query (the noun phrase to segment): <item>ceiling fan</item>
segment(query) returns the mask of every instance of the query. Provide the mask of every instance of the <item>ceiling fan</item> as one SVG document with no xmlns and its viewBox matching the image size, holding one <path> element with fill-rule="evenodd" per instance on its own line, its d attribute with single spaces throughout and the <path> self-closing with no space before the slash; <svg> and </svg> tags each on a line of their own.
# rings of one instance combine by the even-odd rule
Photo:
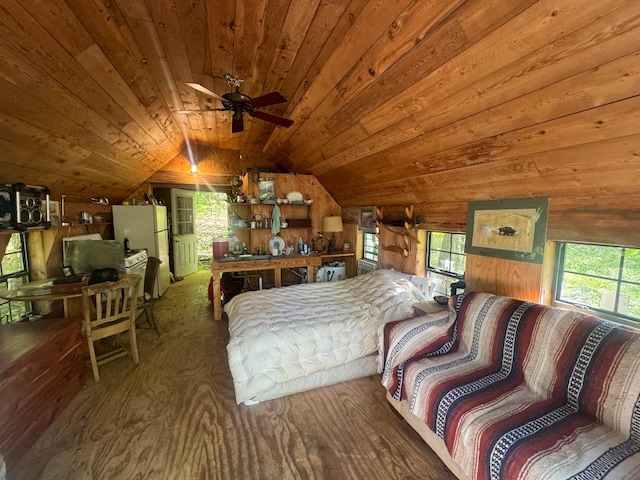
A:
<svg viewBox="0 0 640 480">
<path fill-rule="evenodd" d="M 213 92 L 207 88 L 197 83 L 185 83 L 190 87 L 218 100 L 222 103 L 223 108 L 210 109 L 204 110 L 195 110 L 179 111 L 179 113 L 199 113 L 213 111 L 233 111 L 232 122 L 232 133 L 238 133 L 244 131 L 244 119 L 243 114 L 247 113 L 251 116 L 263 120 L 288 128 L 293 124 L 292 120 L 267 113 L 257 110 L 259 108 L 280 103 L 287 102 L 286 98 L 278 92 L 272 92 L 253 98 L 243 94 L 239 89 L 243 80 L 235 78 L 232 74 L 225 74 L 224 76 L 230 88 L 235 90 L 221 96 Z"/>
</svg>

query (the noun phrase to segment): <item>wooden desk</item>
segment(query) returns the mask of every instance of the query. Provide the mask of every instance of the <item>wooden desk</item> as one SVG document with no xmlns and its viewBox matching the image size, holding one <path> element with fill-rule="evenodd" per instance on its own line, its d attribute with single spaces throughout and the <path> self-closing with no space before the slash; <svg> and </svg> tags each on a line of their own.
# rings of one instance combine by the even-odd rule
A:
<svg viewBox="0 0 640 480">
<path fill-rule="evenodd" d="M 267 260 L 243 260 L 223 261 L 213 260 L 211 265 L 213 293 L 212 301 L 214 320 L 222 320 L 221 290 L 221 275 L 225 272 L 274 270 L 275 285 L 277 288 L 281 287 L 282 277 L 281 275 L 282 269 L 306 267 L 309 268 L 320 266 L 325 262 L 331 260 L 349 260 L 349 257 L 354 258 L 354 253 L 337 253 L 335 254 L 317 254 L 305 256 L 301 255 L 296 255 L 272 257 Z M 309 271 L 307 276 L 308 282 L 315 282 L 315 276 L 313 271 Z"/>
<path fill-rule="evenodd" d="M 54 278 L 47 278 L 49 279 L 39 280 L 21 285 L 15 290 L 0 291 L 0 297 L 6 300 L 12 301 L 47 302 L 62 300 L 64 309 L 64 317 L 83 318 L 82 295 L 82 291 L 51 293 L 51 286 Z M 131 274 L 126 274 L 120 273 L 118 278 L 122 279 L 127 277 Z"/>
</svg>

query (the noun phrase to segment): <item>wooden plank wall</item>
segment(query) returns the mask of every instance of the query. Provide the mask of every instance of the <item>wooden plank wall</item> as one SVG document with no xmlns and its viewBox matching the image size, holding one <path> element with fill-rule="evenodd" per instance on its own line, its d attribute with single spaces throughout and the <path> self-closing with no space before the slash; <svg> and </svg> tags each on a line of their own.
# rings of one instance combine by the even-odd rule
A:
<svg viewBox="0 0 640 480">
<path fill-rule="evenodd" d="M 640 101 L 640 25 L 637 7 L 629 1 L 579 2 L 564 0 L 557 2 L 464 2 L 448 17 L 444 9 L 441 23 L 417 35 L 409 10 L 417 15 L 424 6 L 417 3 L 406 9 L 393 35 L 353 36 L 329 62 L 331 67 L 320 71 L 309 92 L 289 105 L 288 114 L 295 119 L 311 118 L 273 134 L 266 152 L 273 156 L 288 152 L 288 167 L 312 171 L 344 207 L 363 205 L 414 204 L 433 228 L 455 231 L 465 230 L 466 205 L 469 201 L 546 196 L 550 198 L 549 239 L 640 245 L 640 185 L 635 180 L 640 174 L 640 122 L 638 116 Z M 379 26 L 366 15 L 376 6 L 369 4 L 355 22 L 366 21 L 372 32 Z M 401 57 L 406 41 L 420 39 Z"/>
<path fill-rule="evenodd" d="M 297 191 L 301 193 L 305 199 L 312 199 L 313 202 L 309 210 L 309 214 L 312 221 L 312 228 L 308 234 L 314 237 L 322 230 L 322 218 L 326 216 L 337 215 L 341 215 L 341 207 L 313 175 L 286 174 L 274 173 L 261 173 L 260 177 L 270 177 L 275 179 L 277 195 L 285 199 L 288 192 Z M 289 232 L 285 228 L 279 233 L 284 239 L 287 244 L 291 243 L 295 245 L 297 241 L 297 237 L 294 238 L 294 231 Z M 336 247 L 342 249 L 343 243 L 343 233 L 334 233 Z M 250 182 L 249 187 L 249 192 L 258 195 L 257 182 Z M 310 238 L 305 241 L 310 243 Z"/>
</svg>

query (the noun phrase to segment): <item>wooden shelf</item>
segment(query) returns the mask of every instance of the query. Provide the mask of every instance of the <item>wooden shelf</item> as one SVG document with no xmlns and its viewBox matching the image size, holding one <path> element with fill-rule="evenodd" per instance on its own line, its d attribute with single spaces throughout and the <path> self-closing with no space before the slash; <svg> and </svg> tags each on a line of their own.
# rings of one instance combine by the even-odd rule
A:
<svg viewBox="0 0 640 480">
<path fill-rule="evenodd" d="M 246 220 L 250 223 L 253 216 L 258 215 L 269 217 L 276 204 L 281 212 L 280 216 L 283 222 L 286 219 L 309 219 L 311 204 L 293 204 L 289 203 L 285 204 L 267 203 L 236 203 L 230 202 L 228 205 L 229 209 L 239 218 Z M 268 237 L 271 233 L 271 227 L 259 227 L 255 228 L 247 227 L 236 227 L 230 226 L 230 229 L 235 232 L 241 241 L 246 241 L 249 251 L 253 251 L 266 243 Z M 287 241 L 292 241 L 291 236 L 297 237 L 302 236 L 305 243 L 309 243 L 311 239 L 312 226 L 299 227 L 289 226 L 280 230 L 279 235 L 289 237 Z"/>
</svg>

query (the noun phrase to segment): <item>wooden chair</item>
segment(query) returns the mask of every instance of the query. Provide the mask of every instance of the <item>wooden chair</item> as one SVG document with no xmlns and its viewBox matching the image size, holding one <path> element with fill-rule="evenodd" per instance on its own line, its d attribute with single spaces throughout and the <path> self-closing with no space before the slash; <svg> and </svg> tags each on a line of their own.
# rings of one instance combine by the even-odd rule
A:
<svg viewBox="0 0 640 480">
<path fill-rule="evenodd" d="M 82 288 L 83 299 L 84 327 L 94 378 L 97 383 L 100 379 L 98 366 L 127 354 L 131 355 L 136 366 L 139 360 L 136 337 L 135 322 L 138 300 L 137 296 L 138 288 L 141 277 L 137 275 L 127 275 L 116 282 L 105 282 L 86 286 Z M 120 338 L 120 334 L 129 330 L 129 337 L 130 351 L 125 350 L 120 342 L 119 348 L 97 356 L 93 342 L 116 335 Z"/>
<path fill-rule="evenodd" d="M 144 292 L 143 297 L 139 298 L 138 303 L 138 318 L 144 313 L 149 327 L 140 327 L 143 328 L 153 328 L 159 336 L 160 334 L 155 321 L 153 306 L 153 294 L 159 267 L 162 262 L 159 258 L 153 257 L 148 257 L 144 283 Z"/>
</svg>

